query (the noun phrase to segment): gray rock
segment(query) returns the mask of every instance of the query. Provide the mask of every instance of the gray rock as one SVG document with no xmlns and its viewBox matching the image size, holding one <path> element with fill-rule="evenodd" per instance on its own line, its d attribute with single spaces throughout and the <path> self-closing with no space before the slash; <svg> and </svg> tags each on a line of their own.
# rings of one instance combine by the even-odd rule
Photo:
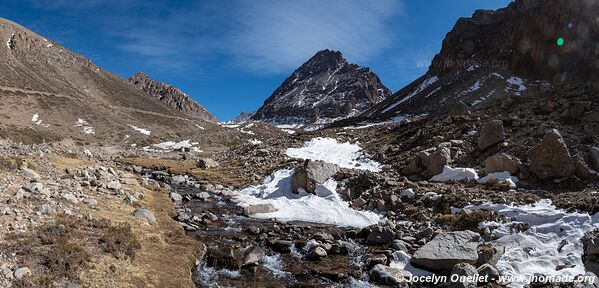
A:
<svg viewBox="0 0 599 288">
<path fill-rule="evenodd" d="M 426 169 L 421 175 L 426 178 L 430 178 L 443 172 L 444 166 L 451 161 L 451 153 L 450 149 L 445 147 L 446 148 L 440 148 L 431 154 L 424 152 L 419 153 L 420 157 L 422 160 L 422 164 Z"/>
<path fill-rule="evenodd" d="M 394 240 L 391 245 L 391 248 L 395 249 L 394 250 L 406 252 L 406 253 L 409 251 L 404 241 L 397 239 L 399 240 Z"/>
<path fill-rule="evenodd" d="M 338 165 L 329 163 L 323 161 L 317 160 L 319 161 L 305 160 L 303 167 L 295 169 L 292 178 L 292 182 L 293 192 L 298 193 L 298 189 L 303 188 L 309 193 L 315 193 L 316 185 L 324 183 L 328 179 L 336 174 L 340 169 Z"/>
<path fill-rule="evenodd" d="M 115 191 L 119 191 L 122 190 L 122 186 L 120 182 L 117 180 L 113 180 L 108 183 L 106 187 L 111 190 Z"/>
<path fill-rule="evenodd" d="M 450 271 L 455 264 L 462 263 L 475 264 L 478 258 L 477 247 L 480 236 L 476 233 L 471 231 L 459 231 L 455 232 L 442 233 L 435 236 L 432 240 L 421 247 L 416 251 L 411 259 L 412 264 L 435 272 Z"/>
<path fill-rule="evenodd" d="M 62 197 L 66 200 L 74 204 L 80 203 L 76 196 L 70 193 L 67 193 L 62 195 Z"/>
<path fill-rule="evenodd" d="M 98 204 L 96 199 L 92 198 L 87 198 L 83 200 L 84 203 L 93 208 L 95 208 L 97 205 Z"/>
<path fill-rule="evenodd" d="M 590 148 L 589 152 L 591 163 L 592 168 L 596 171 L 599 171 L 599 147 L 594 147 Z"/>
<path fill-rule="evenodd" d="M 146 220 L 150 223 L 154 223 L 156 222 L 156 218 L 155 216 L 150 210 L 146 209 L 138 209 L 134 211 L 133 215 L 134 217 L 141 218 Z"/>
<path fill-rule="evenodd" d="M 385 245 L 390 243 L 394 240 L 395 236 L 395 232 L 392 230 L 388 228 L 384 228 L 380 226 L 376 225 L 378 226 L 374 226 L 372 230 L 369 234 L 367 238 L 368 243 L 378 245 Z"/>
<path fill-rule="evenodd" d="M 14 277 L 19 280 L 20 280 L 27 276 L 31 275 L 31 270 L 27 267 L 20 267 L 22 268 L 18 268 L 14 273 Z"/>
<path fill-rule="evenodd" d="M 38 206 L 37 211 L 38 212 L 42 214 L 53 214 L 55 213 L 55 209 L 50 206 L 51 205 L 45 204 L 41 204 L 43 205 Z"/>
<path fill-rule="evenodd" d="M 500 275 L 500 273 L 497 268 L 489 264 L 484 264 L 478 268 L 477 271 L 478 275 L 479 275 L 488 281 L 487 282 L 479 283 L 481 284 L 485 284 L 495 282 L 499 279 Z"/>
<path fill-rule="evenodd" d="M 502 172 L 506 171 L 513 175 L 517 173 L 520 165 L 517 160 L 507 154 L 501 153 L 502 154 L 497 154 L 490 157 L 486 159 L 485 164 L 485 173 L 488 174 L 496 172 Z"/>
<path fill-rule="evenodd" d="M 372 280 L 377 283 L 385 285 L 399 285 L 411 277 L 411 273 L 402 269 L 389 267 L 381 264 L 377 264 L 371 269 L 369 273 Z"/>
<path fill-rule="evenodd" d="M 310 251 L 307 255 L 306 257 L 311 260 L 318 260 L 327 257 L 327 253 L 325 249 L 321 247 L 316 247 Z"/>
<path fill-rule="evenodd" d="M 505 140 L 505 136 L 504 131 L 503 124 L 501 120 L 493 120 L 483 123 L 480 131 L 480 135 L 478 141 L 478 147 L 480 151 L 482 151 L 492 146 Z"/>
<path fill-rule="evenodd" d="M 219 166 L 219 163 L 212 159 L 208 158 L 199 159 L 196 165 L 198 168 L 207 169 L 215 168 Z"/>
<path fill-rule="evenodd" d="M 247 216 L 263 213 L 270 213 L 275 212 L 278 210 L 271 204 L 258 204 L 254 205 L 251 205 L 243 208 L 243 214 Z"/>
<path fill-rule="evenodd" d="M 181 175 L 177 175 L 172 177 L 170 183 L 175 186 L 180 185 L 182 185 L 186 183 L 187 182 L 187 178 L 185 176 Z"/>
<path fill-rule="evenodd" d="M 21 168 L 22 171 L 26 177 L 35 179 L 39 179 L 42 177 L 39 174 L 31 169 L 27 168 Z"/>
<path fill-rule="evenodd" d="M 546 131 L 542 141 L 538 144 L 528 153 L 528 157 L 530 164 L 529 171 L 536 175 L 540 179 L 544 180 L 556 178 L 564 178 L 572 176 L 575 174 L 575 167 L 574 162 L 569 152 L 564 140 L 558 131 L 554 129 Z"/>
<path fill-rule="evenodd" d="M 264 256 L 264 252 L 263 249 L 258 246 L 255 246 L 249 250 L 245 255 L 242 262 L 241 266 L 244 267 L 250 265 L 255 265 L 259 263 Z"/>
<path fill-rule="evenodd" d="M 458 281 L 450 281 L 449 288 L 477 288 L 477 282 L 472 280 L 474 280 L 476 274 L 477 276 L 477 271 L 475 267 L 469 264 L 465 263 L 459 263 L 454 266 L 452 270 L 450 279 L 455 279 Z"/>
<path fill-rule="evenodd" d="M 175 192 L 171 192 L 169 195 L 172 201 L 176 203 L 181 203 L 183 199 L 183 197 L 179 194 Z"/>
</svg>

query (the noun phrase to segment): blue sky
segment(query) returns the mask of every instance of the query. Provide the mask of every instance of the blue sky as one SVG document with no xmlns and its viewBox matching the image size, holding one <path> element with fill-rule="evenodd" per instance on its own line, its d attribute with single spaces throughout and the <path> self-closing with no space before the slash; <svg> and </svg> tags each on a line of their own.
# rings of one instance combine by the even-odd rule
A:
<svg viewBox="0 0 599 288">
<path fill-rule="evenodd" d="M 507 6 L 510 0 L 375 0 L 295 0 L 291 1 L 259 0 L 200 1 L 166 0 L 2 0 L 0 7 L 0 16 L 15 21 L 90 59 L 98 65 L 125 78 L 138 71 L 143 71 L 158 80 L 177 86 L 193 97 L 222 120 L 231 119 L 240 112 L 256 110 L 263 102 L 293 70 L 319 50 L 328 49 L 340 50 L 349 61 L 372 69 L 393 92 L 398 90 L 425 72 L 427 63 L 439 51 L 443 39 L 459 17 L 469 16 L 477 9 L 495 9 Z"/>
</svg>

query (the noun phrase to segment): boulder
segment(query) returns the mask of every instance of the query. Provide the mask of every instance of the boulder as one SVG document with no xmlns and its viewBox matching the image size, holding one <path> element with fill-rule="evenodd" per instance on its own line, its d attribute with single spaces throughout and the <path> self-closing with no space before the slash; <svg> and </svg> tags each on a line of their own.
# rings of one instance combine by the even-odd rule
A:
<svg viewBox="0 0 599 288">
<path fill-rule="evenodd" d="M 371 269 L 369 273 L 372 281 L 380 284 L 387 285 L 399 285 L 403 282 L 407 281 L 411 277 L 411 273 L 402 269 L 389 267 L 381 264 L 377 264 Z"/>
<path fill-rule="evenodd" d="M 139 218 L 145 219 L 146 220 L 150 223 L 152 223 L 156 222 L 156 218 L 155 216 L 150 210 L 146 209 L 138 209 L 133 212 L 133 216 Z"/>
<path fill-rule="evenodd" d="M 270 213 L 275 212 L 278 210 L 271 204 L 256 204 L 254 205 L 250 205 L 246 207 L 243 208 L 243 214 L 247 216 L 263 213 Z"/>
<path fill-rule="evenodd" d="M 242 267 L 250 265 L 255 265 L 259 263 L 264 256 L 264 252 L 263 249 L 258 246 L 254 246 L 254 247 L 250 249 L 247 253 L 245 253 L 243 260 L 241 264 Z"/>
<path fill-rule="evenodd" d="M 485 174 L 488 174 L 496 172 L 501 172 L 508 171 L 511 175 L 515 175 L 518 171 L 520 165 L 518 160 L 506 154 L 502 153 L 501 154 L 497 154 L 490 157 L 486 159 L 485 164 Z"/>
<path fill-rule="evenodd" d="M 493 282 L 495 282 L 499 279 L 500 275 L 500 273 L 498 269 L 492 265 L 488 264 L 484 264 L 478 268 L 477 271 L 478 275 L 482 278 L 487 280 L 489 282 L 481 283 L 478 284 L 485 284 Z"/>
<path fill-rule="evenodd" d="M 451 158 L 451 152 L 449 148 L 444 147 L 438 149 L 434 152 L 430 154 L 423 152 L 419 153 L 422 160 L 422 165 L 427 169 L 420 174 L 426 178 L 430 178 L 443 172 L 445 165 L 450 162 Z"/>
<path fill-rule="evenodd" d="M 21 168 L 22 171 L 26 177 L 35 179 L 39 179 L 42 177 L 39 174 L 31 169 L 27 168 Z"/>
<path fill-rule="evenodd" d="M 505 140 L 505 136 L 503 124 L 501 120 L 492 120 L 484 123 L 483 124 L 480 131 L 480 135 L 478 141 L 478 147 L 480 151 L 482 151 L 492 146 Z"/>
<path fill-rule="evenodd" d="M 216 161 L 212 159 L 208 158 L 202 158 L 204 159 L 199 159 L 196 164 L 197 167 L 199 168 L 206 169 L 210 169 L 215 168 L 219 166 L 219 163 Z"/>
<path fill-rule="evenodd" d="M 23 267 L 16 269 L 13 275 L 18 280 L 20 280 L 27 276 L 28 276 L 32 274 L 30 269 L 27 267 Z"/>
<path fill-rule="evenodd" d="M 294 193 L 298 193 L 299 189 L 302 188 L 309 193 L 315 193 L 315 191 L 317 184 L 322 184 L 331 177 L 335 175 L 340 169 L 338 165 L 325 162 L 319 160 L 315 161 L 309 160 L 305 160 L 303 167 L 295 169 L 292 178 L 292 187 Z"/>
<path fill-rule="evenodd" d="M 411 259 L 411 263 L 417 266 L 436 272 L 442 272 L 451 271 L 456 264 L 460 263 L 475 264 L 478 259 L 477 247 L 479 243 L 480 236 L 476 233 L 471 231 L 457 231 L 438 234 L 432 240 L 421 247 L 416 251 Z"/>
<path fill-rule="evenodd" d="M 464 263 L 459 263 L 454 266 L 452 270 L 450 279 L 453 279 L 457 281 L 450 281 L 449 288 L 477 288 L 477 281 L 474 280 L 477 274 L 477 269 L 470 264 Z"/>
<path fill-rule="evenodd" d="M 376 225 L 378 226 L 374 226 L 372 230 L 369 234 L 367 238 L 368 243 L 378 245 L 385 245 L 390 243 L 394 240 L 395 236 L 395 232 L 392 230 L 388 228 L 384 228 L 380 226 Z"/>
<path fill-rule="evenodd" d="M 562 137 L 558 131 L 554 129 L 552 129 L 545 132 L 544 136 L 541 142 L 531 149 L 528 155 L 529 163 L 530 165 L 529 170 L 540 179 L 545 180 L 557 178 L 564 178 L 572 176 L 575 174 L 575 167 L 574 162 Z"/>
<path fill-rule="evenodd" d="M 327 253 L 325 249 L 321 247 L 315 247 L 308 253 L 306 257 L 311 260 L 319 260 L 323 258 L 327 257 Z"/>
<path fill-rule="evenodd" d="M 462 115 L 470 113 L 469 112 L 470 107 L 465 103 L 462 101 L 460 101 L 455 104 L 452 107 L 449 113 L 449 116 L 458 116 Z"/>
<path fill-rule="evenodd" d="M 599 229 L 595 229 L 595 230 L 587 232 L 582 238 L 581 240 L 583 244 L 583 251 L 582 260 L 586 270 L 593 273 L 597 275 L 599 272 Z"/>
<path fill-rule="evenodd" d="M 599 171 L 599 147 L 592 147 L 591 149 L 590 147 L 589 153 L 591 162 L 591 166 L 595 171 Z"/>
</svg>

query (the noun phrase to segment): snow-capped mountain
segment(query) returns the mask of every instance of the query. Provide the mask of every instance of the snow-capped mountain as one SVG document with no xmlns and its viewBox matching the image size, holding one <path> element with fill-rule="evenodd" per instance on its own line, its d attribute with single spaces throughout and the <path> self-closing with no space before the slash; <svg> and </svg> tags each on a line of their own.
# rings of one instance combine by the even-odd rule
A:
<svg viewBox="0 0 599 288">
<path fill-rule="evenodd" d="M 339 51 L 324 50 L 317 53 L 289 76 L 264 103 L 252 118 L 254 120 L 279 124 L 293 125 L 304 124 L 321 124 L 356 115 L 380 102 L 392 94 L 381 82 L 377 75 L 368 68 L 361 67 L 357 65 L 348 63 Z"/>
<path fill-rule="evenodd" d="M 478 10 L 469 18 L 460 18 L 444 40 L 441 51 L 433 59 L 427 73 L 382 102 L 362 114 L 359 118 L 383 120 L 404 115 L 447 113 L 457 102 L 461 101 L 474 108 L 489 102 L 487 100 L 511 97 L 516 97 L 546 89 L 550 82 L 557 83 L 577 81 L 597 80 L 599 73 L 599 65 L 597 61 L 599 34 L 596 23 L 599 9 L 599 1 L 562 1 L 558 0 L 536 1 L 517 0 L 507 7 L 495 11 L 485 10 Z"/>
<path fill-rule="evenodd" d="M 229 121 L 226 122 L 228 123 L 235 124 L 244 123 L 250 121 L 253 116 L 254 116 L 256 112 L 254 111 L 252 112 L 242 112 L 237 116 L 233 119 Z"/>
<path fill-rule="evenodd" d="M 142 72 L 138 72 L 130 77 L 128 81 L 143 91 L 153 96 L 172 107 L 173 107 L 189 116 L 201 119 L 206 121 L 215 123 L 218 122 L 217 118 L 204 107 L 179 89 L 168 84 L 151 79 L 149 76 Z"/>
</svg>

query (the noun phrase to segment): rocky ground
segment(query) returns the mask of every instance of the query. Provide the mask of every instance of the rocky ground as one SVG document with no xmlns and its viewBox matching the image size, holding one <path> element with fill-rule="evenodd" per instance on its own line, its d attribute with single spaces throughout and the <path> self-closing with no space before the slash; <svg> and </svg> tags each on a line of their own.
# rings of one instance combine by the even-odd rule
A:
<svg viewBox="0 0 599 288">
<path fill-rule="evenodd" d="M 281 287 L 348 287 L 399 286 L 412 275 L 470 275 L 489 276 L 485 279 L 439 280 L 449 287 L 495 287 L 507 284 L 497 282 L 499 276 L 544 273 L 579 275 L 596 271 L 599 253 L 595 250 L 597 221 L 592 215 L 599 211 L 597 198 L 599 155 L 597 144 L 597 99 L 592 87 L 565 86 L 541 93 L 503 99 L 475 111 L 466 105 L 456 105 L 450 115 L 441 118 L 415 117 L 396 123 L 285 133 L 267 125 L 242 125 L 226 128 L 252 132 L 255 139 L 242 139 L 227 149 L 204 146 L 200 150 L 183 147 L 176 149 L 83 145 L 68 141 L 45 144 L 24 145 L 5 140 L 0 145 L 0 219 L 2 254 L 0 261 L 2 286 L 137 287 Z M 325 151 L 311 151 L 323 161 L 304 161 L 286 149 L 315 145 L 323 141 Z M 366 149 L 343 159 L 328 157 L 350 146 Z M 294 211 L 299 201 L 307 201 L 306 210 L 290 216 L 284 212 Z M 527 283 L 533 287 L 552 287 L 556 283 Z M 314 203 L 334 203 L 325 211 Z M 356 217 L 356 223 L 335 216 Z M 569 283 L 566 287 L 595 287 Z M 280 199 L 291 206 L 276 206 Z M 426 282 L 412 286 L 436 286 Z M 338 145 L 329 152 L 326 145 Z"/>
</svg>

